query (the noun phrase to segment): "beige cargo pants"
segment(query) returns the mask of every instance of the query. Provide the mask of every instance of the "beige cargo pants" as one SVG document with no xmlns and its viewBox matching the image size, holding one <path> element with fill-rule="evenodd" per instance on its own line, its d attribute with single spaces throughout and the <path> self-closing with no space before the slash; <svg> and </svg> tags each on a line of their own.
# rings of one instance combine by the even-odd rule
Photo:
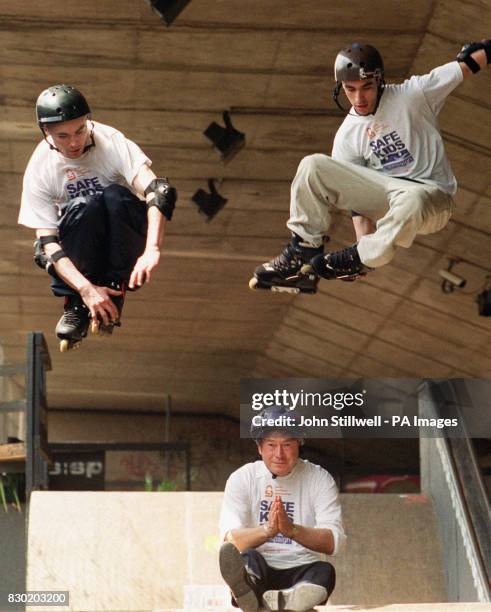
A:
<svg viewBox="0 0 491 612">
<path fill-rule="evenodd" d="M 435 186 L 391 177 L 377 171 L 347 162 L 337 161 L 324 154 L 314 154 L 304 158 L 301 162 L 291 188 L 290 218 L 287 223 L 288 228 L 313 245 L 320 246 L 329 228 L 331 207 L 348 211 L 354 210 L 376 222 L 376 230 L 373 234 L 362 237 L 358 244 L 358 251 L 362 262 L 369 267 L 378 267 L 389 263 L 394 256 L 397 246 L 409 248 L 418 234 L 430 234 L 441 230 L 449 221 L 454 205 L 452 197 Z"/>
</svg>

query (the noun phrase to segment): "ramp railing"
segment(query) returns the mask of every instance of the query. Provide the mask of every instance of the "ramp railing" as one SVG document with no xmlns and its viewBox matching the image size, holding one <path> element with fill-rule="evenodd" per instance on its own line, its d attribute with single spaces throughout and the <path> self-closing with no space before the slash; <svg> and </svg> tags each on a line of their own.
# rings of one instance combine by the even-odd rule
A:
<svg viewBox="0 0 491 612">
<path fill-rule="evenodd" d="M 491 601 L 491 510 L 489 500 L 473 446 L 472 440 L 466 427 L 464 406 L 476 410 L 480 407 L 472 407 L 464 384 L 458 379 L 438 382 L 426 381 L 420 389 L 419 404 L 420 416 L 432 419 L 452 418 L 457 419 L 458 425 L 450 434 L 448 430 L 434 430 L 434 437 L 425 437 L 420 439 L 422 490 L 434 498 L 444 553 L 444 561 L 447 577 L 449 601 Z"/>
<path fill-rule="evenodd" d="M 28 499 L 32 490 L 48 489 L 48 465 L 51 461 L 48 445 L 47 426 L 46 372 L 51 370 L 51 362 L 48 348 L 44 336 L 41 332 L 32 332 L 28 334 L 27 351 L 26 398 L 26 499 Z"/>
</svg>

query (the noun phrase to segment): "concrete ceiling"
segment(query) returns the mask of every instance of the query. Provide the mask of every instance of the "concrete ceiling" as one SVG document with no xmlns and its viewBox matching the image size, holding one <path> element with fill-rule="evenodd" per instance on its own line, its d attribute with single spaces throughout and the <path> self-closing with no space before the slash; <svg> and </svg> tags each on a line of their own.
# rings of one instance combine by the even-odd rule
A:
<svg viewBox="0 0 491 612">
<path fill-rule="evenodd" d="M 2 91 L 0 98 L 0 340 L 9 362 L 23 359 L 26 332 L 35 329 L 45 331 L 55 366 L 49 378 L 49 403 L 51 407 L 159 409 L 169 393 L 175 410 L 238 413 L 238 381 L 246 377 L 487 377 L 491 376 L 490 319 L 478 316 L 475 296 L 483 286 L 491 258 L 491 71 L 469 78 L 449 99 L 439 121 L 459 184 L 456 214 L 444 232 L 419 239 L 410 250 L 400 250 L 394 262 L 356 283 L 322 282 L 317 296 L 288 296 L 248 290 L 247 283 L 255 266 L 276 254 L 287 240 L 288 188 L 300 158 L 313 152 L 330 152 L 333 136 L 343 117 L 330 100 L 332 64 L 337 50 L 354 39 L 376 44 L 386 60 L 387 81 L 398 81 L 452 59 L 463 42 L 491 35 L 491 14 L 489 1 L 395 0 L 339 2 L 263 0 L 192 1 L 170 29 L 163 26 L 144 0 L 39 1 L 27 3 L 5 0 L 0 5 Z M 69 82 L 85 92 L 96 120 L 112 124 L 140 144 L 153 161 L 156 173 L 168 175 L 179 191 L 179 204 L 164 244 L 162 264 L 151 285 L 127 298 L 123 326 L 111 339 L 88 338 L 80 351 L 59 355 L 53 330 L 63 305 L 49 294 L 46 275 L 32 265 L 32 231 L 16 226 L 23 170 L 39 136 L 32 107 L 41 89 L 58 82 Z M 201 134 L 211 121 L 220 121 L 224 109 L 230 109 L 235 126 L 246 134 L 247 146 L 225 166 Z M 199 215 L 189 198 L 209 178 L 224 179 L 218 190 L 229 202 L 210 224 Z M 449 255 L 463 258 L 454 271 L 467 278 L 467 288 L 447 296 L 441 292 L 438 269 L 446 266 Z M 331 247 L 349 244 L 354 238 L 350 218 L 337 214 L 331 232 Z"/>
</svg>

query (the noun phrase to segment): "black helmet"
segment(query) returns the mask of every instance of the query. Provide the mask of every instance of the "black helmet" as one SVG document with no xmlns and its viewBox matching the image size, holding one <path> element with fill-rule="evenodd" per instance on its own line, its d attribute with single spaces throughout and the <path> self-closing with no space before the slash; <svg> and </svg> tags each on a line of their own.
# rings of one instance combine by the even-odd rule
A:
<svg viewBox="0 0 491 612">
<path fill-rule="evenodd" d="M 356 43 L 352 43 L 349 47 L 340 51 L 336 57 L 334 70 L 336 83 L 341 83 L 342 81 L 361 80 L 375 77 L 383 80 L 384 68 L 382 57 L 376 48 L 368 44 Z"/>
<path fill-rule="evenodd" d="M 277 407 L 276 406 L 266 408 L 253 416 L 250 432 L 253 439 L 258 442 L 268 435 L 275 432 L 288 434 L 291 438 L 299 438 L 302 444 L 306 436 L 299 424 L 299 416 L 292 410 L 287 410 L 283 407 Z M 270 423 L 265 422 L 266 418 Z"/>
<path fill-rule="evenodd" d="M 382 57 L 376 48 L 370 45 L 359 43 L 352 43 L 351 46 L 340 51 L 336 57 L 334 69 L 336 84 L 332 92 L 333 99 L 337 106 L 344 112 L 349 112 L 340 103 L 338 98 L 340 93 L 343 81 L 350 81 L 376 78 L 378 92 L 375 112 L 378 107 L 385 85 L 384 78 L 384 67 Z"/>
<path fill-rule="evenodd" d="M 41 127 L 78 118 L 88 114 L 91 112 L 85 97 L 76 89 L 69 85 L 62 84 L 50 87 L 42 92 L 39 96 L 36 103 L 36 113 L 38 124 Z"/>
</svg>

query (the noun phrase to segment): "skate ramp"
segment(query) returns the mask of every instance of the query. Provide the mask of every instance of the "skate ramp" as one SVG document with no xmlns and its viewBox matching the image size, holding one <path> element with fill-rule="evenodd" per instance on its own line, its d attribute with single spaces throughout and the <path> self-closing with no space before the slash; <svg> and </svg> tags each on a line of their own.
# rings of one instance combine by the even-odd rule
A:
<svg viewBox="0 0 491 612">
<path fill-rule="evenodd" d="M 345 526 L 349 538 L 347 547 L 334 560 L 337 576 L 337 585 L 332 597 L 332 603 L 373 604 L 383 604 L 413 602 L 443 602 L 447 600 L 440 542 L 437 536 L 436 521 L 431 502 L 427 497 L 420 495 L 360 495 L 342 495 Z"/>
<path fill-rule="evenodd" d="M 64 610 L 124 610 L 193 609 L 228 606 L 227 592 L 219 575 L 217 563 L 218 540 L 217 525 L 222 493 L 53 492 L 32 493 L 29 519 L 27 585 L 29 590 L 61 590 L 70 592 L 70 605 Z M 431 505 L 426 498 L 419 496 L 385 495 L 342 495 L 342 501 L 349 540 L 347 549 L 334 559 L 338 582 L 331 604 L 350 604 L 349 610 L 361 610 L 366 606 L 394 604 L 442 602 L 446 601 L 439 544 L 435 538 L 436 526 Z"/>
<path fill-rule="evenodd" d="M 318 610 L 324 610 L 330 612 L 489 612 L 491 609 L 491 604 L 487 603 L 464 603 L 460 602 L 458 603 L 422 604 L 397 604 L 385 606 L 377 606 L 361 607 L 356 605 L 324 606 L 315 608 Z"/>
</svg>

